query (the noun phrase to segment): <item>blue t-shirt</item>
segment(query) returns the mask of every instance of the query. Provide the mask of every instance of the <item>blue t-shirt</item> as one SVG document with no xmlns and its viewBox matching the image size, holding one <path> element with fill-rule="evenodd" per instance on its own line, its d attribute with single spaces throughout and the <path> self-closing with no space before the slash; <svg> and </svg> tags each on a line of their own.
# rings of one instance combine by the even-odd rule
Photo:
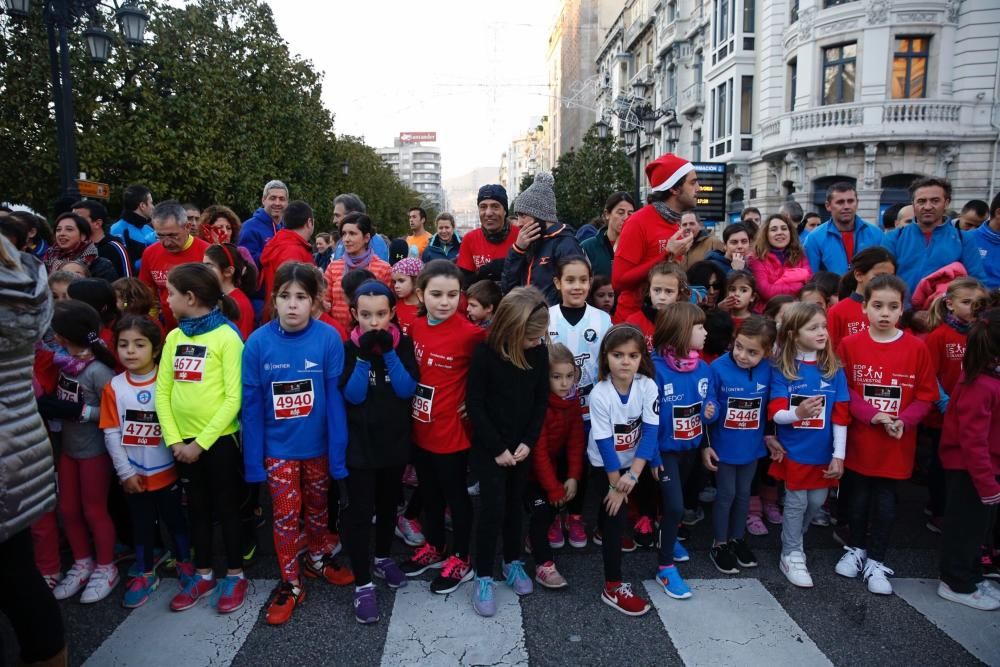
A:
<svg viewBox="0 0 1000 667">
<path fill-rule="evenodd" d="M 723 464 L 742 465 L 765 456 L 767 452 L 764 442 L 772 367 L 766 359 L 751 369 L 741 369 L 727 352 L 711 364 L 712 384 L 715 390 L 714 398 L 720 413 L 718 418 L 710 427 L 710 443 Z"/>
<path fill-rule="evenodd" d="M 778 400 L 787 402 L 787 408 L 792 410 L 804 400 L 821 394 L 825 399 L 823 413 L 815 419 L 799 421 L 786 425 L 776 425 L 776 437 L 787 452 L 788 458 L 800 464 L 817 465 L 828 465 L 832 458 L 833 452 L 832 416 L 836 402 L 849 402 L 846 378 L 842 369 L 838 369 L 832 378 L 824 378 L 816 364 L 799 361 L 796 370 L 801 379 L 788 380 L 777 367 L 771 373 L 770 400 L 772 404 Z"/>
<path fill-rule="evenodd" d="M 661 354 L 654 354 L 653 358 L 660 403 L 660 425 L 658 433 L 658 445 L 661 452 L 677 452 L 698 448 L 704 434 L 704 424 L 712 422 L 718 415 L 718 409 L 711 420 L 706 417 L 705 412 L 708 404 L 713 401 L 712 374 L 708 365 L 699 360 L 696 368 L 690 372 L 679 372 L 671 369 Z"/>
</svg>

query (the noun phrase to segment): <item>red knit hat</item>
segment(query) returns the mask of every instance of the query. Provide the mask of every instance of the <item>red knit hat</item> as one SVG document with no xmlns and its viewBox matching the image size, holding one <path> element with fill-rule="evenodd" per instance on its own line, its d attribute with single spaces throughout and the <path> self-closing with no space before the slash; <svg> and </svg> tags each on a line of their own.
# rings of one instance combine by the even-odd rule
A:
<svg viewBox="0 0 1000 667">
<path fill-rule="evenodd" d="M 687 174 L 694 170 L 692 163 L 672 153 L 666 153 L 645 166 L 645 172 L 653 192 L 664 191 L 674 186 Z"/>
</svg>

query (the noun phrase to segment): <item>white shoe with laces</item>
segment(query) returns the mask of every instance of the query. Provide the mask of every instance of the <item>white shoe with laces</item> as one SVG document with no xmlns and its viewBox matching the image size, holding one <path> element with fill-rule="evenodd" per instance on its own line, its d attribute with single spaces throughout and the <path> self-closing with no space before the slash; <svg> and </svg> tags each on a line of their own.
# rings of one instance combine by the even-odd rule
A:
<svg viewBox="0 0 1000 667">
<path fill-rule="evenodd" d="M 875 594 L 884 595 L 890 595 L 894 592 L 892 586 L 887 576 L 894 574 L 893 570 L 887 567 L 882 563 L 873 559 L 868 558 L 865 563 L 863 577 L 867 584 L 869 591 Z"/>
<path fill-rule="evenodd" d="M 794 551 L 787 555 L 782 554 L 780 558 L 780 568 L 782 572 L 793 585 L 804 588 L 811 588 L 814 584 L 806 565 L 806 558 L 804 553 L 800 551 Z"/>
<path fill-rule="evenodd" d="M 994 598 L 984 591 L 982 587 L 978 587 L 974 592 L 967 594 L 958 593 L 954 591 L 944 582 L 939 582 L 937 590 L 938 596 L 946 600 L 967 606 L 974 609 L 984 611 L 992 611 L 1000 609 L 1000 599 Z"/>
<path fill-rule="evenodd" d="M 835 568 L 836 574 L 849 578 L 856 578 L 864 569 L 866 559 L 867 555 L 865 549 L 856 548 L 845 546 L 844 548 L 846 552 L 840 559 Z"/>
<path fill-rule="evenodd" d="M 57 601 L 67 599 L 75 595 L 86 586 L 94 571 L 94 565 L 92 560 L 85 560 L 75 561 L 71 568 L 53 589 L 53 595 Z"/>
<path fill-rule="evenodd" d="M 99 602 L 108 596 L 117 585 L 120 579 L 117 567 L 113 565 L 108 565 L 96 567 L 80 599 L 81 603 L 88 604 Z"/>
<path fill-rule="evenodd" d="M 1000 588 L 994 583 L 988 580 L 984 580 L 977 584 L 977 589 L 984 594 L 1000 602 Z"/>
</svg>

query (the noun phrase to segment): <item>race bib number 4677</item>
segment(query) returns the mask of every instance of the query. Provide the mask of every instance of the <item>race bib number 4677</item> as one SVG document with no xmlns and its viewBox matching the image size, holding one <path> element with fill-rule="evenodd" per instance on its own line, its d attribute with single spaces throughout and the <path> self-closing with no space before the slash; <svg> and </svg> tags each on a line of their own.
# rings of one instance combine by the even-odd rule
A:
<svg viewBox="0 0 1000 667">
<path fill-rule="evenodd" d="M 184 382 L 202 382 L 207 352 L 206 346 L 202 345 L 183 344 L 177 346 L 173 366 L 175 381 Z"/>
</svg>

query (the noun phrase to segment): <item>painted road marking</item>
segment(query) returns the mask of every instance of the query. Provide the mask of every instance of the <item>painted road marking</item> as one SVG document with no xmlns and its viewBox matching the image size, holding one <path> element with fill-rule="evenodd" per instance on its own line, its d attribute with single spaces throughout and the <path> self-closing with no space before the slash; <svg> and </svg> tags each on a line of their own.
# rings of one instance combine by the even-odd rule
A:
<svg viewBox="0 0 1000 667">
<path fill-rule="evenodd" d="M 428 582 L 410 580 L 407 586 L 397 590 L 381 662 L 382 667 L 409 665 L 433 666 L 460 665 L 528 665 L 528 658 L 522 623 L 522 611 L 516 595 L 500 581 L 495 589 L 497 612 L 493 618 L 482 618 L 472 610 L 471 599 L 474 582 L 464 585 L 451 595 L 436 595 L 430 592 Z"/>
<path fill-rule="evenodd" d="M 210 598 L 202 599 L 197 606 L 184 612 L 171 612 L 169 602 L 178 591 L 175 579 L 163 579 L 160 586 L 147 603 L 131 613 L 84 663 L 85 667 L 98 667 L 142 665 L 146 667 L 209 667 L 229 665 L 254 627 L 260 611 L 278 581 L 261 579 L 252 580 L 243 608 L 231 614 L 221 615 L 209 604 Z"/>
<path fill-rule="evenodd" d="M 687 580 L 694 596 L 686 600 L 674 600 L 667 597 L 660 585 L 653 580 L 646 580 L 644 584 L 660 618 L 685 665 L 758 665 L 770 667 L 774 665 L 832 665 L 824 654 L 757 579 L 738 579 Z"/>
<path fill-rule="evenodd" d="M 974 656 L 988 665 L 1000 665 L 1000 611 L 989 612 L 976 610 L 940 598 L 936 592 L 939 581 L 926 579 L 892 578 L 892 584 L 895 593 Z"/>
</svg>

